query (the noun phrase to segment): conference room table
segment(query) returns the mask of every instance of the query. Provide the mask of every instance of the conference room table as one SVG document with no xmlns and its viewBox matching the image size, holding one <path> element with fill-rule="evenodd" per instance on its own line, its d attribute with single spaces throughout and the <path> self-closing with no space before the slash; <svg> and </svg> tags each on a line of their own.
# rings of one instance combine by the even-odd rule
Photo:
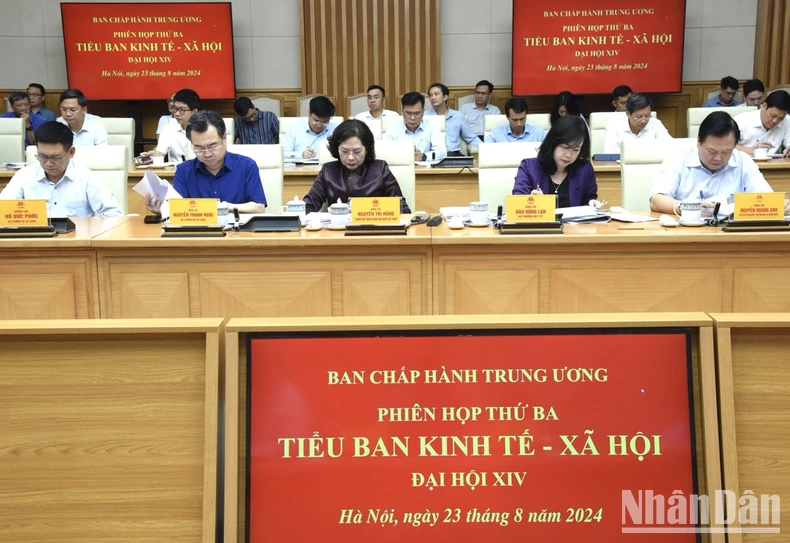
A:
<svg viewBox="0 0 790 543">
<path fill-rule="evenodd" d="M 491 227 L 450 230 L 444 222 L 433 229 L 424 224 L 410 227 L 406 235 L 347 236 L 341 231 L 270 233 L 229 232 L 224 238 L 161 238 L 161 225 L 144 224 L 140 216 L 115 219 L 77 219 L 77 231 L 51 239 L 0 239 L 0 319 L 62 318 L 351 316 L 384 315 L 695 311 L 718 312 L 790 312 L 790 232 L 726 233 L 715 227 L 667 228 L 655 223 L 566 224 L 562 235 L 502 235 Z"/>
</svg>

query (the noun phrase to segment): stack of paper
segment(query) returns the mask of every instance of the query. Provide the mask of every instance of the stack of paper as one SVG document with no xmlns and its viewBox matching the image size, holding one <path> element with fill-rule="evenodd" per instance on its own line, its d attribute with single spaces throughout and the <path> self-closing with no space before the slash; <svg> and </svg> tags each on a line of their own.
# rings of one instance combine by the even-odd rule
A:
<svg viewBox="0 0 790 543">
<path fill-rule="evenodd" d="M 169 199 L 179 198 L 183 198 L 172 186 L 168 181 L 160 178 L 154 173 L 150 171 L 146 171 L 145 175 L 139 183 L 133 187 L 133 190 L 145 198 L 149 195 L 153 196 L 155 200 L 162 203 L 160 210 L 162 217 L 169 217 Z"/>
</svg>

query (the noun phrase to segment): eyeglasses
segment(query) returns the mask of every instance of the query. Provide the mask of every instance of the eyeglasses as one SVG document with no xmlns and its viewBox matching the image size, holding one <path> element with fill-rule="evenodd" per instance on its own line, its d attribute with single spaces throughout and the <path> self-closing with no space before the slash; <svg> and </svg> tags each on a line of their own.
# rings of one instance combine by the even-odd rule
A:
<svg viewBox="0 0 790 543">
<path fill-rule="evenodd" d="M 53 156 L 49 156 L 40 154 L 36 154 L 36 159 L 42 164 L 48 161 L 52 162 L 54 164 L 58 164 L 66 157 L 57 155 Z"/>
<path fill-rule="evenodd" d="M 311 114 L 309 117 L 310 122 L 318 126 L 322 126 L 325 127 L 329 125 L 330 121 L 328 118 L 326 121 L 318 119 Z"/>
<path fill-rule="evenodd" d="M 651 115 L 649 114 L 645 115 L 632 115 L 632 117 L 638 121 L 649 119 Z"/>
<path fill-rule="evenodd" d="M 403 111 L 403 115 L 406 117 L 412 118 L 416 118 L 422 115 L 424 111 L 415 112 L 411 112 Z"/>
<path fill-rule="evenodd" d="M 357 158 L 361 157 L 365 151 L 364 148 L 349 150 L 350 149 L 339 148 L 339 154 L 344 157 L 353 156 Z"/>
<path fill-rule="evenodd" d="M 75 114 L 81 109 L 79 108 L 65 108 L 61 107 L 60 110 L 61 113 L 66 114 L 66 113 Z"/>
<path fill-rule="evenodd" d="M 31 97 L 40 97 L 44 95 L 40 93 L 30 93 L 30 92 L 26 94 L 28 95 L 26 96 Z"/>
<path fill-rule="evenodd" d="M 184 115 L 190 111 L 192 111 L 188 108 L 176 108 L 174 113 L 180 115 Z"/>
<path fill-rule="evenodd" d="M 216 152 L 222 144 L 222 142 L 216 142 L 205 146 L 197 146 L 193 145 L 194 152 L 197 154 L 203 155 L 211 153 L 212 154 Z"/>
</svg>

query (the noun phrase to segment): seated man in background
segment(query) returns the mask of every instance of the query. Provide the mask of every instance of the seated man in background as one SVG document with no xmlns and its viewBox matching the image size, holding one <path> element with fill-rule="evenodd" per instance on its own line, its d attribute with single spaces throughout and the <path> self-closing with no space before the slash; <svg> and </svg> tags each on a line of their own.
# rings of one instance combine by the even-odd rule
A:
<svg viewBox="0 0 790 543">
<path fill-rule="evenodd" d="M 156 133 L 157 137 L 161 134 L 165 127 L 170 121 L 174 119 L 175 113 L 176 108 L 174 104 L 174 93 L 167 101 L 167 106 L 169 114 L 161 116 L 158 122 Z"/>
<path fill-rule="evenodd" d="M 8 100 L 11 110 L 0 114 L 0 118 L 19 118 L 23 119 L 25 127 L 25 147 L 36 144 L 35 135 L 35 131 L 46 122 L 42 117 L 35 113 L 31 113 L 30 109 L 29 100 L 26 94 L 19 92 L 15 92 L 9 95 Z"/>
<path fill-rule="evenodd" d="M 525 123 L 528 111 L 527 103 L 523 98 L 517 97 L 512 97 L 505 103 L 505 110 L 508 124 L 498 126 L 491 130 L 488 137 L 485 141 L 489 143 L 516 142 L 542 142 L 547 134 L 543 128 Z"/>
<path fill-rule="evenodd" d="M 200 98 L 193 89 L 181 89 L 173 95 L 174 118 L 166 124 L 160 135 L 156 149 L 152 152 L 144 152 L 139 155 L 137 161 L 142 164 L 152 163 L 152 156 L 167 156 L 167 162 L 178 164 L 185 161 L 190 153 L 191 147 L 186 135 L 186 128 L 192 116 L 198 111 Z"/>
<path fill-rule="evenodd" d="M 459 107 L 459 112 L 463 115 L 472 131 L 482 140 L 484 135 L 484 120 L 486 115 L 500 115 L 501 113 L 498 107 L 490 103 L 490 98 L 494 88 L 493 84 L 486 80 L 480 80 L 475 87 L 475 102 L 464 104 Z"/>
<path fill-rule="evenodd" d="M 236 209 L 242 213 L 261 213 L 265 211 L 266 200 L 258 168 L 255 161 L 249 157 L 227 152 L 226 141 L 226 127 L 223 119 L 218 113 L 211 111 L 200 111 L 192 115 L 186 129 L 186 134 L 194 149 L 196 158 L 181 163 L 176 169 L 172 187 L 184 198 L 213 198 L 228 204 L 229 211 Z M 149 194 L 146 198 L 146 204 L 149 210 L 158 214 L 161 204 Z"/>
<path fill-rule="evenodd" d="M 73 133 L 75 146 L 91 146 L 108 145 L 108 135 L 106 129 L 97 116 L 90 114 L 87 107 L 88 101 L 81 91 L 77 89 L 67 89 L 60 95 L 60 116 L 57 121 L 67 125 Z"/>
<path fill-rule="evenodd" d="M 452 109 L 446 104 L 449 97 L 449 89 L 441 83 L 435 83 L 430 86 L 428 94 L 433 109 L 426 110 L 424 115 L 442 115 L 446 116 L 446 143 L 448 156 L 463 156 L 460 144 L 462 138 L 470 145 L 478 145 L 482 142 L 471 129 L 461 113 Z"/>
<path fill-rule="evenodd" d="M 632 94 L 632 90 L 629 86 L 625 85 L 619 85 L 613 90 L 612 95 L 612 104 L 614 107 L 616 112 L 626 112 L 626 104 L 628 100 Z"/>
<path fill-rule="evenodd" d="M 655 140 L 669 142 L 672 138 L 661 121 L 651 116 L 652 110 L 652 102 L 647 95 L 637 93 L 631 95 L 626 104 L 626 116 L 616 115 L 607 123 L 604 142 L 604 153 L 611 154 L 620 154 L 621 150 L 620 145 L 622 141 L 638 140 Z"/>
<path fill-rule="evenodd" d="M 35 133 L 38 164 L 32 164 L 24 167 L 15 174 L 0 195 L 1 199 L 43 199 L 48 201 L 48 213 L 50 217 L 72 217 L 93 216 L 112 217 L 122 215 L 122 210 L 108 187 L 104 185 L 94 173 L 74 160 L 73 132 L 66 126 L 57 122 L 45 122 Z"/>
<path fill-rule="evenodd" d="M 367 103 L 369 110 L 365 112 L 359 113 L 353 118 L 364 122 L 369 120 L 378 119 L 389 117 L 397 117 L 399 113 L 384 108 L 386 101 L 385 88 L 374 84 L 367 88 Z"/>
<path fill-rule="evenodd" d="M 651 189 L 650 207 L 652 211 L 673 214 L 675 206 L 681 201 L 687 199 L 701 199 L 703 214 L 711 215 L 717 201 L 728 208 L 733 194 L 739 192 L 773 192 L 754 162 L 749 156 L 735 148 L 740 136 L 738 125 L 730 115 L 722 111 L 716 111 L 707 116 L 700 125 L 697 146 L 690 148 L 678 148 L 666 157 L 655 176 Z"/>
<path fill-rule="evenodd" d="M 30 104 L 30 108 L 31 112 L 36 113 L 42 117 L 46 121 L 55 121 L 57 116 L 54 112 L 44 107 L 43 105 L 45 101 L 46 94 L 45 89 L 41 84 L 35 83 L 28 84 L 27 94 Z"/>
<path fill-rule="evenodd" d="M 414 91 L 403 95 L 401 102 L 403 118 L 386 132 L 383 139 L 394 140 L 410 140 L 414 142 L 415 152 L 415 161 L 426 161 L 426 153 L 430 151 L 434 153 L 434 160 L 441 160 L 447 156 L 447 150 L 442 133 L 429 125 L 423 120 L 425 98 L 420 92 Z"/>
<path fill-rule="evenodd" d="M 743 88 L 744 102 L 738 107 L 753 106 L 759 107 L 762 104 L 765 93 L 765 88 L 763 83 L 758 79 L 752 79 L 745 82 Z"/>
<path fill-rule="evenodd" d="M 283 134 L 281 141 L 285 158 L 298 158 L 313 159 L 318 158 L 320 148 L 326 146 L 327 138 L 332 132 L 336 125 L 330 121 L 335 112 L 335 106 L 327 96 L 316 96 L 309 102 L 309 114 L 307 120 L 293 125 Z"/>
<path fill-rule="evenodd" d="M 234 110 L 237 115 L 234 124 L 234 142 L 244 144 L 279 144 L 279 120 L 273 112 L 257 110 L 249 97 L 240 97 L 234 103 Z"/>
<path fill-rule="evenodd" d="M 783 90 L 778 90 L 771 93 L 757 111 L 752 111 L 741 114 L 734 118 L 740 130 L 740 136 L 737 149 L 751 155 L 758 148 L 765 148 L 770 153 L 783 153 L 786 157 L 790 156 L 790 120 L 787 116 L 790 111 L 790 94 Z"/>
<path fill-rule="evenodd" d="M 731 76 L 727 76 L 721 79 L 721 85 L 719 95 L 706 100 L 702 103 L 702 107 L 728 107 L 741 105 L 734 98 L 739 88 L 738 80 Z"/>
</svg>

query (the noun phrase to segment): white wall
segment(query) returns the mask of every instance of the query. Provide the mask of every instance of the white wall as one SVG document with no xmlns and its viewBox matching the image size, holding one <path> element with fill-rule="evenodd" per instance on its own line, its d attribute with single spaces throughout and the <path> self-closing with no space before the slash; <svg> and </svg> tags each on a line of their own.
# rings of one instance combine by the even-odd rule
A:
<svg viewBox="0 0 790 543">
<path fill-rule="evenodd" d="M 488 79 L 499 85 L 509 85 L 511 81 L 511 32 L 512 0 L 441 0 L 441 43 L 442 81 L 449 86 L 473 85 L 479 79 Z M 232 0 L 236 75 L 236 86 L 240 88 L 300 88 L 301 72 L 299 26 L 299 0 Z M 727 74 L 743 80 L 752 77 L 756 18 L 756 0 L 687 0 L 683 80 L 717 80 Z M 59 0 L 0 0 L 0 88 L 22 88 L 34 80 L 52 88 L 63 88 L 67 86 Z"/>
</svg>

